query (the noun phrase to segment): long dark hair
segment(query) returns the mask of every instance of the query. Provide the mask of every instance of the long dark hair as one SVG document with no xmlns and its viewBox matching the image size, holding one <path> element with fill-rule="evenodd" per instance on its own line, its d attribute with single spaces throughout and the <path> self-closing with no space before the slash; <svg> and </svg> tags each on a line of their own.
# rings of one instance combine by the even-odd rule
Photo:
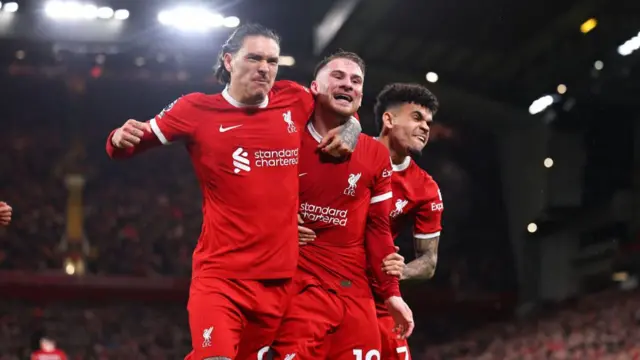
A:
<svg viewBox="0 0 640 360">
<path fill-rule="evenodd" d="M 276 32 L 259 24 L 244 24 L 237 28 L 230 36 L 222 47 L 218 57 L 218 63 L 214 73 L 215 78 L 222 84 L 227 84 L 230 82 L 231 76 L 230 72 L 225 68 L 224 61 L 224 55 L 228 53 L 233 54 L 237 53 L 242 46 L 246 37 L 253 36 L 261 36 L 272 39 L 279 45 L 280 43 L 280 38 Z"/>
</svg>

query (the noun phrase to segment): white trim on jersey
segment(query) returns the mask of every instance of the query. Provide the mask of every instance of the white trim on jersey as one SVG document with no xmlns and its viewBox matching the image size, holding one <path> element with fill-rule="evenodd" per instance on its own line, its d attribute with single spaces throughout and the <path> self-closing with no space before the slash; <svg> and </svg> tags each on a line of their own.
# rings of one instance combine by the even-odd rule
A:
<svg viewBox="0 0 640 360">
<path fill-rule="evenodd" d="M 423 240 L 435 238 L 441 235 L 440 231 L 437 232 L 429 234 L 414 234 L 414 238 L 420 239 Z"/>
<path fill-rule="evenodd" d="M 408 156 L 406 156 L 402 163 L 398 164 L 393 164 L 392 162 L 392 167 L 393 171 L 398 172 L 404 171 L 405 170 L 409 167 L 411 160 L 412 159 Z"/>
<path fill-rule="evenodd" d="M 384 201 L 392 198 L 392 192 L 388 192 L 380 195 L 374 196 L 373 196 L 370 201 L 370 204 L 372 204 Z"/>
<path fill-rule="evenodd" d="M 164 135 L 160 129 L 155 118 L 154 118 L 150 120 L 150 126 L 153 132 L 161 143 L 164 145 L 168 145 L 171 144 Z"/>
<path fill-rule="evenodd" d="M 313 125 L 311 121 L 309 121 L 307 125 L 307 129 L 308 129 L 312 137 L 319 143 L 321 142 L 322 138 L 322 137 L 317 131 Z M 358 121 L 355 117 L 351 117 L 349 121 L 353 121 L 358 122 Z"/>
<path fill-rule="evenodd" d="M 223 98 L 233 106 L 238 108 L 245 107 L 255 107 L 255 105 L 251 105 L 242 103 L 236 100 L 229 94 L 228 89 L 228 85 L 221 93 Z M 268 96 L 264 97 L 266 98 L 256 107 L 262 108 L 266 108 L 268 106 L 269 100 Z"/>
</svg>

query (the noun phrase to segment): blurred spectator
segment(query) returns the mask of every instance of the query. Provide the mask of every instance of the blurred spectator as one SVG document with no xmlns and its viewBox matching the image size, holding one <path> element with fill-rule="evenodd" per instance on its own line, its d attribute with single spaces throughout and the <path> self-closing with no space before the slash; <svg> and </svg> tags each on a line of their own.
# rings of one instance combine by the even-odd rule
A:
<svg viewBox="0 0 640 360">
<path fill-rule="evenodd" d="M 69 360 L 65 352 L 61 350 L 56 348 L 56 344 L 54 340 L 48 337 L 44 337 L 40 339 L 40 349 L 32 353 L 31 360 Z"/>
<path fill-rule="evenodd" d="M 1 302 L 0 307 L 0 360 L 10 360 L 27 359 L 31 349 L 30 339 L 35 332 L 42 332 L 59 343 L 61 349 L 65 349 L 69 360 L 170 360 L 183 358 L 190 349 L 191 345 L 187 322 L 187 315 L 184 306 L 175 305 L 171 306 L 140 304 L 107 305 L 69 304 L 52 304 L 44 306 L 19 302 Z"/>
<path fill-rule="evenodd" d="M 436 346 L 415 345 L 413 358 L 425 360 L 442 360 L 446 359 L 467 360 L 475 359 L 486 360 L 548 359 L 577 360 L 628 360 L 640 358 L 640 295 L 637 291 L 629 293 L 611 291 L 589 296 L 539 317 L 518 322 L 496 324 L 473 331 L 452 341 Z"/>
<path fill-rule="evenodd" d="M 4 202 L 0 202 L 0 226 L 5 226 L 9 224 L 11 220 L 12 210 L 12 209 L 8 204 Z"/>
</svg>

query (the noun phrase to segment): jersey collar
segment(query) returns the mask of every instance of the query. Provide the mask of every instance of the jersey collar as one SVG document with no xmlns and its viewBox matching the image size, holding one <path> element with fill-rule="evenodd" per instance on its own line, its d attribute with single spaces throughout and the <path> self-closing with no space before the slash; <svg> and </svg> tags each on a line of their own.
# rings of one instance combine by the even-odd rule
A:
<svg viewBox="0 0 640 360">
<path fill-rule="evenodd" d="M 403 161 L 402 163 L 398 164 L 397 165 L 392 163 L 392 167 L 393 171 L 398 172 L 404 171 L 405 170 L 409 167 L 411 159 L 408 155 Z M 375 140 L 379 140 L 379 138 L 378 137 L 374 137 Z"/>
<path fill-rule="evenodd" d="M 392 162 L 392 167 L 393 171 L 398 172 L 404 171 L 405 170 L 409 167 L 411 160 L 410 156 L 406 156 L 402 163 L 398 164 L 393 164 Z"/>
<path fill-rule="evenodd" d="M 317 131 L 313 125 L 312 121 L 309 121 L 307 125 L 307 128 L 312 137 L 319 143 L 321 142 L 322 138 L 322 137 Z M 352 116 L 349 121 L 359 121 L 354 117 Z"/>
<path fill-rule="evenodd" d="M 226 86 L 222 92 L 222 97 L 229 103 L 233 106 L 236 107 L 240 108 L 245 107 L 256 107 L 255 105 L 251 105 L 242 103 L 236 100 L 229 94 L 228 90 L 228 86 Z M 269 101 L 268 94 L 265 98 L 257 107 L 262 108 L 266 108 L 268 105 Z"/>
</svg>

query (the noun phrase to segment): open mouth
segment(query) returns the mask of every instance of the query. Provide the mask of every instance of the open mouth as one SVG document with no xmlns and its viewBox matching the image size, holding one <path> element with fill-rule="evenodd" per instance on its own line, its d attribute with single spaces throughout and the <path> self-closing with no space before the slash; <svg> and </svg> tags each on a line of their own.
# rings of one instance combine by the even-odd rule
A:
<svg viewBox="0 0 640 360">
<path fill-rule="evenodd" d="M 343 101 L 349 103 L 351 103 L 353 100 L 354 99 L 350 96 L 346 94 L 342 94 L 338 93 L 339 94 L 334 94 L 333 97 L 334 99 L 342 102 Z"/>
<path fill-rule="evenodd" d="M 427 137 L 422 135 L 417 136 L 415 137 L 417 138 L 424 144 L 426 144 L 427 140 Z"/>
</svg>

